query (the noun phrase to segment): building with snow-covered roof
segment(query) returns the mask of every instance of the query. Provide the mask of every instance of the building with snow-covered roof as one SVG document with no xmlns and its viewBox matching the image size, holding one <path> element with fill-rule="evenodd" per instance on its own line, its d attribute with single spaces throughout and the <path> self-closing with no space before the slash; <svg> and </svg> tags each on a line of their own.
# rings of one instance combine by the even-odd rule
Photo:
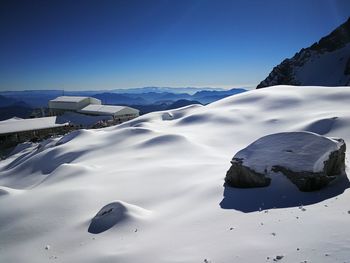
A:
<svg viewBox="0 0 350 263">
<path fill-rule="evenodd" d="M 61 96 L 49 101 L 49 110 L 51 115 L 64 116 L 68 119 L 75 119 L 71 123 L 78 127 L 85 128 L 94 127 L 97 125 L 91 124 L 95 119 L 98 123 L 102 123 L 108 126 L 124 122 L 130 120 L 139 116 L 139 110 L 130 107 L 124 106 L 102 105 L 100 100 L 90 97 L 68 96 Z M 84 119 L 84 115 L 88 117 Z M 67 114 L 68 113 L 76 113 L 74 114 Z M 95 118 L 91 118 L 92 115 Z"/>
<path fill-rule="evenodd" d="M 54 115 L 58 115 L 62 114 L 67 111 L 77 111 L 87 106 L 88 105 L 101 105 L 101 101 L 98 99 L 91 97 L 69 96 L 61 96 L 49 101 L 49 109 L 51 114 Z"/>
<path fill-rule="evenodd" d="M 139 116 L 139 110 L 130 107 L 124 106 L 102 105 L 90 104 L 82 109 L 78 111 L 78 112 L 89 115 L 102 116 L 112 116 L 114 120 L 121 122 L 129 120 L 135 118 Z"/>
<path fill-rule="evenodd" d="M 61 134 L 65 133 L 68 129 L 69 123 L 65 122 L 59 122 L 56 116 L 51 116 L 53 117 L 48 117 L 28 119 L 23 119 L 15 117 L 4 121 L 0 121 L 0 146 L 6 147 L 22 142 L 30 140 L 35 140 L 42 139 L 48 137 L 52 135 Z"/>
</svg>

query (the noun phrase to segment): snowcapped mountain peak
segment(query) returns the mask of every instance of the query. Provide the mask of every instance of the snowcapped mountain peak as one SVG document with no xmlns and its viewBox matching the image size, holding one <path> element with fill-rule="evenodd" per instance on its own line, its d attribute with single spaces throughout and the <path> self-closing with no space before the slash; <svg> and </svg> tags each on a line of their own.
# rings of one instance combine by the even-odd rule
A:
<svg viewBox="0 0 350 263">
<path fill-rule="evenodd" d="M 348 20 L 333 31 L 328 35 L 324 37 L 319 41 L 307 48 L 303 48 L 291 58 L 286 59 L 272 70 L 268 77 L 257 86 L 257 89 L 275 85 L 308 85 L 331 86 L 346 86 L 350 85 L 350 17 Z"/>
</svg>

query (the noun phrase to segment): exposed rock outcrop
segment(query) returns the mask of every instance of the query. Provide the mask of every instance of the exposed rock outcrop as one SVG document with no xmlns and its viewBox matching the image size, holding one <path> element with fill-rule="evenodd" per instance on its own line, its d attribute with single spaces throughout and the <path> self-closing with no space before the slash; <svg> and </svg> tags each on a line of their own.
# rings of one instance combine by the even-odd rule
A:
<svg viewBox="0 0 350 263">
<path fill-rule="evenodd" d="M 248 167 L 243 165 L 243 160 L 238 158 L 234 158 L 231 162 L 232 165 L 227 173 L 225 181 L 230 185 L 233 186 L 241 188 L 262 187 L 268 186 L 270 184 L 271 180 L 270 178 L 265 176 L 265 174 L 263 174 L 259 173 Z"/>
<path fill-rule="evenodd" d="M 269 174 L 273 172 L 280 172 L 284 175 L 302 191 L 313 191 L 318 190 L 327 185 L 339 175 L 343 174 L 345 170 L 345 156 L 346 146 L 344 140 L 325 137 L 314 133 L 306 132 L 290 132 L 288 133 L 279 133 L 266 136 L 259 139 L 237 153 L 233 158 L 231 162 L 232 166 L 227 172 L 225 180 L 228 185 L 243 188 L 268 186 L 271 181 Z"/>
<path fill-rule="evenodd" d="M 301 85 L 306 86 L 310 85 L 327 86 L 345 86 L 350 85 L 350 18 L 327 36 L 322 38 L 320 41 L 315 43 L 308 48 L 302 49 L 291 58 L 286 59 L 272 70 L 268 77 L 257 86 L 257 89 L 277 85 Z"/>
</svg>

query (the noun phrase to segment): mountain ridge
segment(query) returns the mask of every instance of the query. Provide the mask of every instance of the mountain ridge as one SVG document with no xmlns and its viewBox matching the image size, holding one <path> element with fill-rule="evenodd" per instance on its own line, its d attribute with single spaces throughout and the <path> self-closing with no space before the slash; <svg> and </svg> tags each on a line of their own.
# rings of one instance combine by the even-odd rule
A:
<svg viewBox="0 0 350 263">
<path fill-rule="evenodd" d="M 347 21 L 342 24 L 329 34 L 307 48 L 303 48 L 292 57 L 284 60 L 271 71 L 267 78 L 258 84 L 257 89 L 263 88 L 276 85 L 314 86 L 346 86 L 350 85 L 350 16 Z"/>
</svg>

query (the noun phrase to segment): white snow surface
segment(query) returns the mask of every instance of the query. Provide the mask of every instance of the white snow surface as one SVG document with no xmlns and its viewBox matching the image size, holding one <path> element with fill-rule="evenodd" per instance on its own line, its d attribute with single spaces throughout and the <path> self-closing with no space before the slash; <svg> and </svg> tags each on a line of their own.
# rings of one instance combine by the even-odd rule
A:
<svg viewBox="0 0 350 263">
<path fill-rule="evenodd" d="M 342 143 L 330 138 L 309 132 L 283 132 L 262 137 L 237 153 L 233 158 L 242 159 L 244 165 L 260 173 L 271 171 L 273 166 L 281 166 L 290 170 L 298 172 L 322 172 L 324 169 L 324 162 L 328 159 L 330 154 L 340 148 Z"/>
<path fill-rule="evenodd" d="M 282 256 L 281 262 L 350 262 L 350 196 L 348 179 L 344 177 L 317 192 L 307 193 L 301 192 L 281 174 L 275 174 L 270 187 L 253 189 L 240 189 L 224 187 L 224 179 L 233 155 L 262 136 L 278 132 L 309 131 L 332 137 L 341 137 L 348 143 L 350 139 L 350 89 L 346 87 L 300 87 L 280 86 L 251 91 L 230 97 L 206 106 L 190 106 L 170 111 L 150 113 L 118 126 L 95 130 L 80 130 L 63 137 L 17 148 L 10 157 L 0 162 L 0 262 L 85 262 L 153 262 L 272 262 L 276 256 Z"/>
</svg>

